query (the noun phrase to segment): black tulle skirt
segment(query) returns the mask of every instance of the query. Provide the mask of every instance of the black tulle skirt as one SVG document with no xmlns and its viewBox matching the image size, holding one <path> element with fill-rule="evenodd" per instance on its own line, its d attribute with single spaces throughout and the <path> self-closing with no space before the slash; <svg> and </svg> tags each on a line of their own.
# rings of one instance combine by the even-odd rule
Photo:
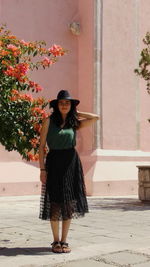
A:
<svg viewBox="0 0 150 267">
<path fill-rule="evenodd" d="M 75 148 L 70 149 L 56 150 L 51 150 L 47 155 L 46 160 L 47 180 L 46 184 L 42 184 L 41 192 L 40 207 L 40 213 L 39 218 L 45 220 L 65 220 L 73 218 L 77 218 L 83 216 L 88 212 L 88 206 L 86 196 L 86 192 L 84 180 L 83 170 L 81 162 L 77 152 Z"/>
</svg>

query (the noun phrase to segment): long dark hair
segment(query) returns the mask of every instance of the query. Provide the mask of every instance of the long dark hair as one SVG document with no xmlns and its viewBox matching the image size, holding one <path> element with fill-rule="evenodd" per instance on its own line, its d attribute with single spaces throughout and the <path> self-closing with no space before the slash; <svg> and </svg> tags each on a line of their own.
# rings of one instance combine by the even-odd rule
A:
<svg viewBox="0 0 150 267">
<path fill-rule="evenodd" d="M 76 106 L 72 100 L 71 102 L 71 108 L 67 115 L 65 125 L 64 127 L 67 128 L 73 128 L 74 130 L 78 129 L 80 125 L 80 121 L 78 120 Z M 53 111 L 50 117 L 55 124 L 59 127 L 60 127 L 63 122 L 63 120 L 60 112 L 58 106 L 58 100 L 56 104 L 53 108 Z"/>
</svg>

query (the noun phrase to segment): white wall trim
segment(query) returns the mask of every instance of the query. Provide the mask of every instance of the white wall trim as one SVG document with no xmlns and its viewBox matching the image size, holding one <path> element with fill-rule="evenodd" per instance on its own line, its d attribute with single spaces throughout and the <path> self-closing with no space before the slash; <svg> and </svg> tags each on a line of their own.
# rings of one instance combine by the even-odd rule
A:
<svg viewBox="0 0 150 267">
<path fill-rule="evenodd" d="M 94 85 L 94 89 L 93 110 L 96 114 L 100 115 L 101 119 L 97 121 L 94 125 L 93 148 L 94 149 L 100 147 L 102 148 L 102 138 L 103 140 L 102 133 L 102 23 L 103 17 L 102 19 L 103 9 L 103 0 L 95 0 L 94 3 L 94 82 L 93 80 Z"/>
</svg>

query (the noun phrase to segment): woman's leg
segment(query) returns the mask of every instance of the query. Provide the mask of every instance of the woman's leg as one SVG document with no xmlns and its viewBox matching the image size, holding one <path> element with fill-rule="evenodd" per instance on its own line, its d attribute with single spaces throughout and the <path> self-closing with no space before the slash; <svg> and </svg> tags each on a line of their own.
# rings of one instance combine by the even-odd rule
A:
<svg viewBox="0 0 150 267">
<path fill-rule="evenodd" d="M 53 235 L 54 240 L 52 244 L 52 251 L 56 253 L 60 253 L 62 252 L 62 248 L 59 240 L 59 221 L 52 221 L 51 219 L 50 224 L 51 222 L 51 227 Z"/>
<path fill-rule="evenodd" d="M 60 209 L 60 205 L 57 203 L 54 202 L 52 203 L 51 204 L 50 219 L 51 227 L 54 239 L 54 241 L 60 241 L 59 236 L 59 225 Z"/>
<path fill-rule="evenodd" d="M 66 220 L 62 221 L 62 235 L 61 240 L 62 242 L 66 242 L 67 236 L 71 221 L 71 219 Z"/>
<path fill-rule="evenodd" d="M 66 253 L 71 251 L 71 250 L 68 245 L 65 244 L 66 242 L 67 237 L 69 228 L 70 227 L 71 219 L 66 220 L 62 221 L 62 235 L 61 240 L 63 252 L 64 252 Z"/>
<path fill-rule="evenodd" d="M 52 221 L 51 219 L 50 224 L 51 222 L 51 227 L 53 235 L 54 241 L 59 241 L 59 221 Z"/>
</svg>

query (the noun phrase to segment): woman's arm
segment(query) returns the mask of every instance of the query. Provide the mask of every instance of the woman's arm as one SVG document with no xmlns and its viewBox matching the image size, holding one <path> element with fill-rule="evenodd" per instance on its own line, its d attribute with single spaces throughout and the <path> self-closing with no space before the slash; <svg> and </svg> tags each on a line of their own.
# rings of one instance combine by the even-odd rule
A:
<svg viewBox="0 0 150 267">
<path fill-rule="evenodd" d="M 87 126 L 92 125 L 90 124 L 98 120 L 100 117 L 96 114 L 85 112 L 77 111 L 78 118 L 79 117 L 81 118 L 80 122 L 80 126 L 79 129 Z"/>
<path fill-rule="evenodd" d="M 44 161 L 44 150 L 46 143 L 46 139 L 49 125 L 50 121 L 50 119 L 49 118 L 45 118 L 47 119 L 43 120 L 40 136 L 40 142 L 39 153 L 39 157 L 40 173 L 40 179 L 42 183 L 45 183 L 46 181 L 46 173 Z"/>
</svg>

